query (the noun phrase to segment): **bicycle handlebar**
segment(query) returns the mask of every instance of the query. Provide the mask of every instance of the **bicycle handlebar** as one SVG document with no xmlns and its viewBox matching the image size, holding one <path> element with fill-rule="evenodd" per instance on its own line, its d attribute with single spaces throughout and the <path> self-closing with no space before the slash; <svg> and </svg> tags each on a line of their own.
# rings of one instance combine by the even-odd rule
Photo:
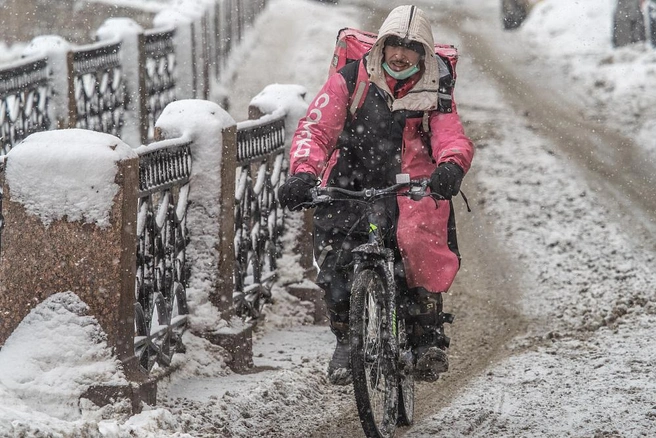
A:
<svg viewBox="0 0 656 438">
<path fill-rule="evenodd" d="M 334 194 L 343 195 L 349 199 L 356 200 L 370 201 L 384 197 L 391 194 L 407 196 L 414 200 L 418 200 L 424 197 L 432 197 L 440 200 L 445 198 L 433 193 L 428 190 L 430 179 L 421 179 L 419 180 L 409 180 L 405 182 L 397 183 L 387 187 L 381 188 L 367 188 L 362 190 L 356 191 L 331 186 L 323 187 L 318 186 L 311 189 L 312 199 L 311 206 L 327 203 L 337 200 L 342 200 L 335 197 Z M 405 188 L 410 188 L 405 192 L 399 192 Z"/>
</svg>

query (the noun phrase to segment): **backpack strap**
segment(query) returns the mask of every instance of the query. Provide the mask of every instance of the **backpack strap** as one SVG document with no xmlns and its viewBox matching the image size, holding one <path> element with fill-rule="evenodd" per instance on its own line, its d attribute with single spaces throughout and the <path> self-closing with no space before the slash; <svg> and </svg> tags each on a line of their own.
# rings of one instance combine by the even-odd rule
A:
<svg viewBox="0 0 656 438">
<path fill-rule="evenodd" d="M 453 92 L 455 85 L 455 75 L 453 70 L 453 66 L 449 61 L 449 60 L 438 53 L 437 59 L 438 63 L 440 77 L 438 87 L 438 111 L 445 113 L 449 113 L 453 112 Z"/>
<path fill-rule="evenodd" d="M 354 92 L 351 94 L 350 99 L 349 111 L 352 118 L 355 118 L 355 114 L 358 109 L 362 106 L 363 102 L 368 90 L 369 86 L 369 82 L 368 77 L 366 80 L 362 80 L 358 79 Z"/>
<path fill-rule="evenodd" d="M 370 85 L 369 78 L 365 68 L 364 61 L 361 59 L 349 63 L 339 70 L 339 72 L 344 78 L 349 92 L 348 109 L 351 120 L 354 119 L 357 111 L 363 104 Z"/>
</svg>

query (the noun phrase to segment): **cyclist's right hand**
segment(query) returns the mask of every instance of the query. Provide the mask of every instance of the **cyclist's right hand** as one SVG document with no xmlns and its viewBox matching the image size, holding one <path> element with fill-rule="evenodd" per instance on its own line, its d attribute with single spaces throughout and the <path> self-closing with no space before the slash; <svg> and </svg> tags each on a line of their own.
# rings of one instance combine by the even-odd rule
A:
<svg viewBox="0 0 656 438">
<path fill-rule="evenodd" d="M 445 199 L 451 199 L 452 196 L 456 196 L 459 193 L 462 180 L 464 176 L 464 172 L 461 167 L 454 163 L 446 162 L 439 165 L 431 175 L 430 182 L 431 191 Z"/>
<path fill-rule="evenodd" d="M 282 208 L 288 207 L 290 211 L 296 211 L 300 210 L 308 203 L 312 203 L 312 198 L 311 189 L 316 186 L 317 179 L 314 175 L 305 172 L 301 172 L 288 177 L 287 181 L 279 187 L 278 195 Z"/>
</svg>

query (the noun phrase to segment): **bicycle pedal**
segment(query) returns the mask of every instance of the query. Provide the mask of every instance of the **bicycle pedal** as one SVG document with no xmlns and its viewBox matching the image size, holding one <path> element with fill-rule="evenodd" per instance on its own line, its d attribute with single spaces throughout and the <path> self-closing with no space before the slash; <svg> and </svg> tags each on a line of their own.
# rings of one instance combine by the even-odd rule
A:
<svg viewBox="0 0 656 438">
<path fill-rule="evenodd" d="M 443 335 L 443 344 L 445 348 L 449 348 L 450 346 L 450 337 Z"/>
<path fill-rule="evenodd" d="M 438 318 L 439 318 L 440 323 L 444 324 L 445 323 L 452 324 L 455 318 L 454 314 L 441 312 Z"/>
</svg>

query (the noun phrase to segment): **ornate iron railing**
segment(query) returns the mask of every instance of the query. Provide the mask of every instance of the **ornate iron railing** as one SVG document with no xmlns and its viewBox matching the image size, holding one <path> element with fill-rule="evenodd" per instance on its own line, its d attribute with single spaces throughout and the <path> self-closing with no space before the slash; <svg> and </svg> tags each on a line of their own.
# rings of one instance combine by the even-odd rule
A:
<svg viewBox="0 0 656 438">
<path fill-rule="evenodd" d="M 147 31 L 139 36 L 140 52 L 140 81 L 141 103 L 140 113 L 141 117 L 141 144 L 147 144 L 153 140 L 155 123 L 165 107 L 176 99 L 175 90 L 175 66 L 174 43 L 175 30 L 171 30 Z"/>
<path fill-rule="evenodd" d="M 286 175 L 284 115 L 274 113 L 253 121 L 240 122 L 237 126 L 237 154 L 238 170 L 235 194 L 235 291 L 233 297 L 233 304 L 237 314 L 248 319 L 256 320 L 260 317 L 263 306 L 270 301 L 271 294 L 270 289 L 276 277 L 277 258 L 281 257 L 282 247 L 280 238 L 284 228 L 283 215 L 277 196 L 277 189 Z"/>
<path fill-rule="evenodd" d="M 11 148 L 29 135 L 35 132 L 49 130 L 51 121 L 48 116 L 48 107 L 51 88 L 48 79 L 49 73 L 46 59 L 25 59 L 0 70 L 0 145 L 2 154 L 8 153 Z"/>
<path fill-rule="evenodd" d="M 123 80 L 119 54 L 121 42 L 107 43 L 102 42 L 70 51 L 68 55 L 68 68 L 70 81 L 69 88 L 69 125 L 73 127 L 107 133 L 120 137 L 127 103 L 125 88 Z"/>
<path fill-rule="evenodd" d="M 137 149 L 139 156 L 139 198 L 137 228 L 138 238 L 135 313 L 135 353 L 142 368 L 149 372 L 156 362 L 162 366 L 168 366 L 174 353 L 182 350 L 181 336 L 186 327 L 188 312 L 186 294 L 190 271 L 186 258 L 186 250 L 189 240 L 188 231 L 186 223 L 191 169 L 190 141 L 168 140 Z"/>
<path fill-rule="evenodd" d="M 3 197 L 4 197 L 3 191 L 3 187 L 0 186 L 0 254 L 2 251 L 2 232 L 4 228 L 5 223 L 2 206 Z M 5 161 L 6 155 L 0 155 L 0 175 L 4 174 L 5 166 Z"/>
</svg>

